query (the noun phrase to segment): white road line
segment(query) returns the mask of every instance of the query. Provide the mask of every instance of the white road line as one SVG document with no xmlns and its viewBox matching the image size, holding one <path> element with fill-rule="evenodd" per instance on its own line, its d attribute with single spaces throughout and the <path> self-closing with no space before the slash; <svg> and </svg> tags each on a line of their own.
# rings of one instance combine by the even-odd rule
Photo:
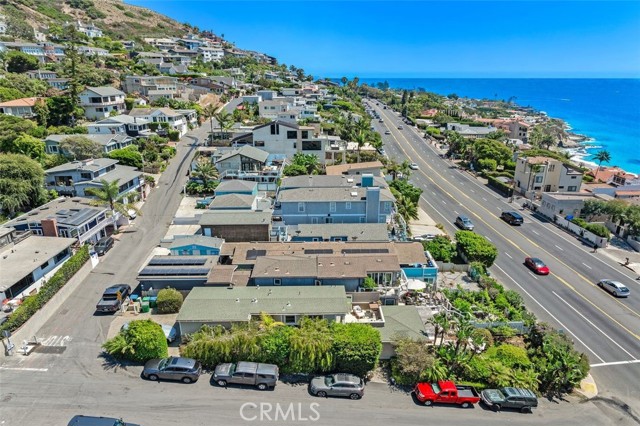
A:
<svg viewBox="0 0 640 426">
<path fill-rule="evenodd" d="M 435 196 L 437 194 L 433 191 L 430 192 Z"/>
<path fill-rule="evenodd" d="M 529 273 L 534 279 L 538 280 L 538 277 L 530 271 L 529 270 Z"/>
<path fill-rule="evenodd" d="M 491 242 L 493 241 L 488 237 L 486 235 L 485 238 L 486 239 Z"/>
<path fill-rule="evenodd" d="M 458 183 L 462 186 L 466 185 L 462 182 L 460 182 Z"/>
<path fill-rule="evenodd" d="M 537 231 L 533 230 L 532 231 L 533 233 L 537 235 L 540 235 Z"/>
<path fill-rule="evenodd" d="M 459 213 L 458 212 L 454 210 L 454 212 L 453 210 L 454 214 L 459 215 Z"/>
<path fill-rule="evenodd" d="M 442 203 L 446 205 L 447 203 L 443 200 L 442 199 Z"/>
<path fill-rule="evenodd" d="M 498 265 L 494 264 L 498 269 L 502 271 L 508 278 L 526 294 L 552 318 L 565 330 L 575 338 L 579 342 L 590 352 L 603 363 L 605 363 L 604 359 L 599 356 L 567 327 L 560 321 L 545 307 L 526 290 L 519 284 Z"/>
<path fill-rule="evenodd" d="M 556 245 L 554 246 L 561 251 L 563 251 L 565 250 L 560 247 L 561 246 Z"/>
<path fill-rule="evenodd" d="M 506 256 L 510 258 L 510 259 L 514 259 L 513 258 L 509 253 L 505 252 L 504 252 Z"/>
<path fill-rule="evenodd" d="M 589 269 L 592 269 L 592 267 L 588 265 L 583 262 L 582 264 Z"/>
<path fill-rule="evenodd" d="M 594 328 L 604 335 L 604 336 L 628 355 L 635 360 L 638 358 L 635 357 L 614 340 L 606 333 L 598 327 L 591 321 L 560 296 L 554 291 L 551 292 L 570 308 L 588 323 Z"/>
<path fill-rule="evenodd" d="M 20 367 L 22 368 L 16 367 L 0 367 L 0 370 L 14 371 L 18 371 L 39 372 L 44 372 L 48 371 L 48 368 L 34 368 Z"/>
<path fill-rule="evenodd" d="M 484 197 L 481 198 L 485 201 L 486 201 L 488 200 Z"/>
<path fill-rule="evenodd" d="M 598 367 L 605 366 L 618 365 L 631 364 L 640 363 L 640 360 L 635 359 L 633 360 L 627 361 L 609 362 L 605 362 L 597 364 L 591 364 L 590 367 Z"/>
<path fill-rule="evenodd" d="M 473 193 L 475 193 L 475 190 L 471 189 L 469 190 Z"/>
</svg>

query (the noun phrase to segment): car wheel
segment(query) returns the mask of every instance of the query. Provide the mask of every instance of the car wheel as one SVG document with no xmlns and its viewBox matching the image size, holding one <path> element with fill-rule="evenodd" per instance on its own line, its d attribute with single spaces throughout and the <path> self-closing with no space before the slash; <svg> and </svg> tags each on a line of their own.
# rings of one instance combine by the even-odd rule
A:
<svg viewBox="0 0 640 426">
<path fill-rule="evenodd" d="M 357 400 L 361 398 L 361 396 L 360 395 L 356 393 L 352 393 L 350 396 L 350 399 L 355 400 Z"/>
<path fill-rule="evenodd" d="M 152 381 L 156 381 L 158 380 L 158 376 L 154 374 L 152 374 L 148 376 L 148 379 Z"/>
<path fill-rule="evenodd" d="M 217 380 L 217 384 L 222 387 L 226 387 L 227 385 L 227 381 L 223 380 Z"/>
<path fill-rule="evenodd" d="M 462 408 L 469 408 L 471 404 L 468 402 L 463 402 L 461 405 Z"/>
<path fill-rule="evenodd" d="M 325 391 L 320 391 L 315 394 L 319 397 L 326 397 L 327 395 Z"/>
<path fill-rule="evenodd" d="M 257 388 L 260 390 L 266 390 L 268 386 L 266 384 L 262 383 L 261 383 L 257 385 Z"/>
<path fill-rule="evenodd" d="M 431 406 L 433 403 L 433 401 L 431 400 L 426 400 L 422 403 L 426 406 Z"/>
<path fill-rule="evenodd" d="M 493 405 L 493 409 L 495 412 L 499 412 L 501 410 L 501 406 L 499 404 L 495 404 Z"/>
<path fill-rule="evenodd" d="M 192 383 L 194 381 L 189 377 L 183 377 L 182 380 L 183 383 L 188 384 Z"/>
<path fill-rule="evenodd" d="M 614 296 L 614 297 L 618 297 L 618 293 L 619 292 L 615 291 L 612 293 Z"/>
<path fill-rule="evenodd" d="M 522 406 L 524 407 L 521 407 L 520 411 L 523 413 L 530 413 L 531 411 L 531 407 L 527 406 Z"/>
<path fill-rule="evenodd" d="M 598 287 L 602 288 L 603 286 L 602 282 L 598 282 L 597 286 L 598 284 Z"/>
</svg>

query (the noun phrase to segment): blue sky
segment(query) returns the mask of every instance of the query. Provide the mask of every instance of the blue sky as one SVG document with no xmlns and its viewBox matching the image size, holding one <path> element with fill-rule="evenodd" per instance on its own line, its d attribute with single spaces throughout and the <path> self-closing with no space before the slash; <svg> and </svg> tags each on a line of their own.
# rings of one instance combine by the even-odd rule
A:
<svg viewBox="0 0 640 426">
<path fill-rule="evenodd" d="M 264 52 L 278 58 L 280 63 L 293 64 L 318 77 L 496 77 L 640 77 L 640 1 L 586 1 L 498 1 L 494 2 L 474 1 L 351 1 L 254 1 L 124 0 L 128 3 L 146 7 L 174 18 L 220 34 L 239 47 Z"/>
</svg>

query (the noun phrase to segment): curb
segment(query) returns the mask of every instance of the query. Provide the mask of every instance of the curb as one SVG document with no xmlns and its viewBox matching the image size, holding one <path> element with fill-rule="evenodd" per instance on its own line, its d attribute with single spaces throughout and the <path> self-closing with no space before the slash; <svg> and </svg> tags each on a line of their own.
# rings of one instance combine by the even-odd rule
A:
<svg viewBox="0 0 640 426">
<path fill-rule="evenodd" d="M 598 391 L 596 383 L 591 374 L 588 374 L 586 378 L 581 381 L 579 389 L 575 389 L 582 395 L 589 399 L 596 397 L 598 395 Z"/>
</svg>

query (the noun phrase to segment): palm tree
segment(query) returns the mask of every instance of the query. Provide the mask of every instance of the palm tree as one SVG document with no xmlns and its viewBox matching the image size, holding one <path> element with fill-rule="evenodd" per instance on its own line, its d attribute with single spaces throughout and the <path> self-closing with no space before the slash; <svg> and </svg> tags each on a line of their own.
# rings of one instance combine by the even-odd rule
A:
<svg viewBox="0 0 640 426">
<path fill-rule="evenodd" d="M 203 109 L 203 115 L 206 119 L 210 120 L 211 132 L 211 138 L 213 138 L 213 118 L 215 117 L 216 113 L 217 107 L 212 104 L 210 104 Z"/>
<path fill-rule="evenodd" d="M 357 155 L 357 163 L 360 163 L 360 156 L 362 147 L 366 146 L 367 140 L 367 133 L 361 130 L 358 130 L 354 138 L 355 142 L 357 142 L 357 148 L 358 146 Z"/>
<path fill-rule="evenodd" d="M 233 119 L 232 114 L 227 111 L 224 108 L 214 115 L 220 126 L 221 135 L 222 135 L 224 131 L 230 129 L 233 124 Z"/>
<path fill-rule="evenodd" d="M 400 165 L 394 160 L 389 160 L 386 165 L 385 168 L 387 172 L 387 173 L 391 174 L 393 180 L 396 180 L 398 174 L 400 170 Z"/>
<path fill-rule="evenodd" d="M 532 176 L 533 176 L 541 171 L 542 167 L 540 164 L 530 162 L 528 163 L 527 163 L 529 170 L 529 175 L 526 193 L 530 191 L 531 184 L 531 180 Z"/>
<path fill-rule="evenodd" d="M 398 193 L 393 194 L 396 198 L 396 206 L 398 213 L 407 223 L 418 218 L 419 217 L 418 210 L 416 204 L 412 202 L 409 198 L 402 195 Z"/>
<path fill-rule="evenodd" d="M 93 205 L 100 206 L 107 206 L 110 208 L 113 222 L 114 230 L 117 230 L 117 222 L 116 213 L 117 213 L 127 216 L 130 209 L 131 210 L 135 211 L 137 215 L 141 216 L 142 214 L 140 210 L 132 203 L 128 200 L 133 194 L 126 194 L 120 195 L 119 184 L 119 179 L 110 182 L 104 179 L 100 179 L 100 187 L 96 188 L 90 188 L 84 191 L 95 198 L 92 202 Z"/>
<path fill-rule="evenodd" d="M 209 183 L 217 179 L 219 175 L 218 171 L 214 165 L 209 162 L 206 162 L 198 164 L 192 174 L 192 176 L 198 179 L 202 180 L 203 186 L 205 189 L 209 187 Z"/>
<path fill-rule="evenodd" d="M 606 150 L 602 150 L 598 152 L 595 154 L 594 159 L 598 160 L 598 167 L 595 174 L 594 179 L 597 183 L 597 176 L 600 169 L 600 167 L 603 162 L 607 163 L 611 161 L 611 157 L 610 153 Z"/>
</svg>

